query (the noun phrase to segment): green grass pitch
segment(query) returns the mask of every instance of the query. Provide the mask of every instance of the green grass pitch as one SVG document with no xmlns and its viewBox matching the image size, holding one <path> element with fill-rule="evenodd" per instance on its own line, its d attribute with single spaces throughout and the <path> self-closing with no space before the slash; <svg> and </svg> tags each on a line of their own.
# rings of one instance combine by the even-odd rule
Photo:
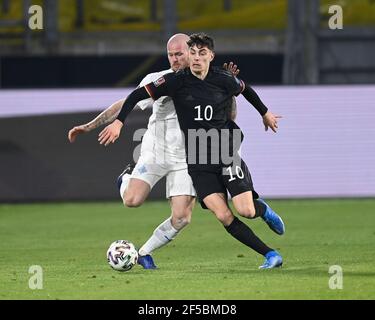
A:
<svg viewBox="0 0 375 320">
<path fill-rule="evenodd" d="M 245 220 L 262 239 L 282 253 L 285 263 L 281 269 L 269 270 L 257 270 L 264 259 L 236 241 L 227 233 L 211 213 L 201 210 L 199 206 L 194 209 L 192 223 L 171 243 L 155 252 L 154 257 L 159 270 L 143 270 L 139 265 L 124 273 L 113 271 L 107 263 L 105 254 L 110 242 L 119 239 L 127 239 L 140 247 L 157 225 L 169 215 L 169 206 L 167 202 L 149 202 L 136 209 L 124 209 L 120 203 L 74 203 L 60 204 L 0 205 L 0 299 L 247 299 L 375 299 L 375 200 L 367 199 L 352 200 L 276 200 L 268 202 L 283 216 L 286 226 L 286 234 L 280 237 L 275 234 L 260 220 Z M 343 289 L 329 289 L 329 268 L 333 265 L 341 266 L 343 273 Z M 30 290 L 29 285 L 31 265 L 40 265 L 43 271 L 43 289 Z"/>
</svg>

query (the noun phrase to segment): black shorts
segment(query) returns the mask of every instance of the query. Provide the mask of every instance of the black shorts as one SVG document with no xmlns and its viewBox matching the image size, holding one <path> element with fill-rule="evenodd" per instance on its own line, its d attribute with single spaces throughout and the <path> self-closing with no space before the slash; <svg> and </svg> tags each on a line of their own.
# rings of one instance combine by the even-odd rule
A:
<svg viewBox="0 0 375 320">
<path fill-rule="evenodd" d="M 244 192 L 252 191 L 254 200 L 260 197 L 255 191 L 249 170 L 245 162 L 241 158 L 241 167 L 232 167 L 212 166 L 203 170 L 189 169 L 189 173 L 192 179 L 195 190 L 196 190 L 198 199 L 203 209 L 207 209 L 203 201 L 208 195 L 215 193 L 222 193 L 227 197 L 228 191 L 232 198 Z"/>
</svg>

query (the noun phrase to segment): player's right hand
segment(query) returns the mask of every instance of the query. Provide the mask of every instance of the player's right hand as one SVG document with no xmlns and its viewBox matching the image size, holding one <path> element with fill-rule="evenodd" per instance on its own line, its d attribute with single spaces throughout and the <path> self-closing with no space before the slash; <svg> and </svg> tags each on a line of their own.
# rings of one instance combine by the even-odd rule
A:
<svg viewBox="0 0 375 320">
<path fill-rule="evenodd" d="M 235 76 L 236 76 L 240 73 L 240 69 L 238 69 L 238 66 L 232 62 L 230 62 L 228 66 L 228 63 L 224 63 L 223 66 L 224 69 L 230 72 Z"/>
<path fill-rule="evenodd" d="M 278 120 L 283 117 L 282 116 L 271 113 L 273 112 L 268 111 L 267 112 L 263 117 L 263 122 L 265 127 L 265 131 L 268 131 L 268 128 L 271 128 L 273 132 L 275 132 L 276 134 L 278 127 Z"/>
<path fill-rule="evenodd" d="M 70 142 L 71 143 L 75 142 L 76 137 L 80 134 L 82 134 L 89 131 L 88 130 L 84 125 L 79 125 L 81 126 L 77 126 L 71 129 L 68 134 L 68 138 Z"/>
<path fill-rule="evenodd" d="M 103 129 L 99 134 L 98 140 L 101 145 L 103 145 L 107 146 L 111 143 L 114 143 L 118 138 L 120 134 L 123 124 L 122 122 L 117 119 L 115 121 Z"/>
</svg>

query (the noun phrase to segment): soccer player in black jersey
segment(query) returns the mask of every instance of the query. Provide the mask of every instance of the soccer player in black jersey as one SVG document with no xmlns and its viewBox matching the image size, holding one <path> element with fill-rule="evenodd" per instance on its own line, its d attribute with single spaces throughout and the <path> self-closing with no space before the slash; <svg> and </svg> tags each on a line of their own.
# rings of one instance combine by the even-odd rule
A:
<svg viewBox="0 0 375 320">
<path fill-rule="evenodd" d="M 150 97 L 157 99 L 163 96 L 169 96 L 173 99 L 181 129 L 185 136 L 188 169 L 202 207 L 210 209 L 233 237 L 267 258 L 261 268 L 267 269 L 281 266 L 283 262 L 281 255 L 261 241 L 247 225 L 234 216 L 227 203 L 227 192 L 231 195 L 234 207 L 241 216 L 252 219 L 260 216 L 273 231 L 280 235 L 285 232 L 284 224 L 281 218 L 260 198 L 254 189 L 250 173 L 246 165 L 239 155 L 238 150 L 243 137 L 241 130 L 228 116 L 233 97 L 242 94 L 257 110 L 261 114 L 266 130 L 270 127 L 275 133 L 278 127 L 277 122 L 280 117 L 270 112 L 251 87 L 224 69 L 209 66 L 214 57 L 214 40 L 204 33 L 191 35 L 188 42 L 190 67 L 175 73 L 166 74 L 156 81 L 134 91 L 128 96 L 116 121 L 112 125 L 109 141 L 114 142 L 118 137 L 125 119 L 137 102 Z"/>
</svg>

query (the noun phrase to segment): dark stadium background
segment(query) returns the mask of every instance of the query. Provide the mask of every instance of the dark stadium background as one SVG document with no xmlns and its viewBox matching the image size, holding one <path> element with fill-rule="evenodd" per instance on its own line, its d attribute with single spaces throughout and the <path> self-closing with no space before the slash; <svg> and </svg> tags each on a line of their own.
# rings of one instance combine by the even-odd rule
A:
<svg viewBox="0 0 375 320">
<path fill-rule="evenodd" d="M 239 65 L 242 78 L 254 86 L 317 85 L 366 85 L 375 83 L 374 45 L 375 35 L 374 5 L 372 1 L 344 1 L 344 29 L 330 30 L 328 26 L 330 2 L 326 1 L 267 0 L 263 1 L 189 1 L 127 1 L 11 1 L 3 0 L 0 9 L 0 112 L 0 139 L 1 165 L 0 201 L 104 200 L 118 199 L 113 182 L 123 166 L 130 160 L 134 145 L 130 138 L 134 130 L 147 124 L 147 114 L 134 111 L 124 139 L 105 151 L 96 144 L 96 133 L 81 137 L 75 145 L 69 145 L 66 136 L 69 127 L 88 121 L 108 105 L 98 105 L 90 112 L 66 110 L 56 114 L 52 100 L 50 111 L 32 113 L 39 106 L 35 99 L 23 101 L 23 109 L 31 111 L 11 117 L 2 92 L 14 92 L 15 98 L 19 89 L 36 89 L 134 88 L 146 74 L 169 68 L 165 52 L 165 42 L 172 33 L 180 32 L 206 31 L 215 38 L 217 46 L 216 64 L 233 61 Z M 30 30 L 27 25 L 31 15 L 24 9 L 33 4 L 42 5 L 44 10 L 44 30 Z M 163 198 L 165 186 L 161 182 L 152 193 L 151 198 Z M 375 178 L 370 174 L 365 182 L 371 189 L 364 196 L 375 194 Z M 331 102 L 327 101 L 321 112 L 329 112 Z M 278 102 L 269 107 L 278 111 Z M 373 131 L 363 135 L 368 138 L 373 137 Z M 90 165 L 81 167 L 77 159 Z M 293 128 L 293 123 L 286 123 L 286 128 Z M 93 168 L 99 168 L 93 177 Z M 289 102 L 294 105 L 292 94 Z"/>
</svg>

